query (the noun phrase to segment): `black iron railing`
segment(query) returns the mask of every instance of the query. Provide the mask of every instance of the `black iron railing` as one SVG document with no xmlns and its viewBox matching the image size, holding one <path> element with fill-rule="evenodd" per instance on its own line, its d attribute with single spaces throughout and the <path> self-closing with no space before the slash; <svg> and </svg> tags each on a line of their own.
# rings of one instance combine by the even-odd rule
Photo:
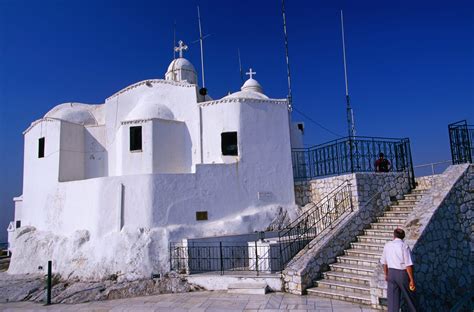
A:
<svg viewBox="0 0 474 312">
<path fill-rule="evenodd" d="M 254 272 L 258 275 L 261 273 L 272 273 L 280 270 L 280 258 L 278 244 L 278 240 L 271 241 L 267 241 L 255 240 L 257 241 L 235 243 L 223 242 L 187 243 L 170 243 L 170 264 L 171 270 L 184 274 L 207 273 L 212 272 L 223 275 L 226 272 Z"/>
<path fill-rule="evenodd" d="M 465 120 L 450 124 L 448 126 L 452 159 L 452 164 L 473 163 L 474 153 L 474 125 L 468 125 L 466 120 Z"/>
<path fill-rule="evenodd" d="M 414 186 L 414 179 L 412 159 L 411 155 L 410 142 L 408 138 L 401 139 L 370 137 L 348 137 L 335 140 L 322 144 L 307 148 L 297 149 L 292 149 L 293 172 L 295 180 L 302 180 L 320 177 L 338 175 L 357 172 L 375 172 L 375 163 L 381 153 L 391 162 L 390 171 L 395 172 L 406 172 L 409 176 L 413 188 Z"/>
<path fill-rule="evenodd" d="M 331 227 L 340 220 L 342 216 L 353 210 L 351 184 L 349 181 L 345 181 L 326 196 L 319 202 L 315 204 L 285 228 L 279 232 L 280 252 L 283 266 L 289 261 L 310 242 L 325 230 Z"/>
<path fill-rule="evenodd" d="M 217 274 L 223 274 L 227 272 L 253 272 L 257 274 L 264 273 L 275 273 L 283 270 L 285 266 L 294 256 L 323 231 L 332 226 L 346 214 L 353 210 L 351 187 L 349 181 L 345 181 L 319 202 L 311 207 L 303 214 L 284 229 L 278 232 L 276 236 L 261 240 L 238 242 L 204 242 L 170 243 L 170 267 L 172 271 L 185 274 L 204 273 L 213 272 Z"/>
</svg>

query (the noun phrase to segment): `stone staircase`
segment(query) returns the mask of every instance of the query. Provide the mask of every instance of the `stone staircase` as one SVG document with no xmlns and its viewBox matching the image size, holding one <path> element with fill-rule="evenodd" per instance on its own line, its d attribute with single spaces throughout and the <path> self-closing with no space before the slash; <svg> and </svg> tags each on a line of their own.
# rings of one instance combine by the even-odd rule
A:
<svg viewBox="0 0 474 312">
<path fill-rule="evenodd" d="M 414 189 L 410 194 L 405 195 L 403 199 L 394 203 L 384 212 L 383 216 L 377 218 L 376 222 L 371 223 L 369 228 L 364 230 L 364 234 L 357 236 L 357 241 L 351 243 L 351 248 L 344 250 L 344 255 L 337 257 L 337 261 L 330 265 L 330 270 L 323 273 L 323 278 L 315 282 L 315 287 L 307 289 L 308 295 L 312 294 L 322 297 L 353 302 L 361 304 L 371 305 L 370 290 L 370 279 L 379 263 L 383 250 L 384 244 L 393 239 L 393 232 L 395 228 L 403 226 L 408 216 L 426 191 Z"/>
</svg>

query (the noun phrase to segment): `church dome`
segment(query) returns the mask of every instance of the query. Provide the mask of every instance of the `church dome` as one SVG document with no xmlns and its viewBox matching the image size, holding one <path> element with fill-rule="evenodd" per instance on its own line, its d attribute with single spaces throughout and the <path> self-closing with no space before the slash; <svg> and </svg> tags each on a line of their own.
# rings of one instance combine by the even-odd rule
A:
<svg viewBox="0 0 474 312">
<path fill-rule="evenodd" d="M 155 101 L 145 100 L 140 103 L 127 115 L 126 120 L 130 121 L 133 120 L 142 120 L 155 119 L 176 120 L 171 110 L 166 106 Z"/>
<path fill-rule="evenodd" d="M 263 89 L 259 83 L 255 79 L 251 78 L 245 82 L 241 88 L 242 91 L 251 91 L 258 92 L 263 94 Z"/>
<path fill-rule="evenodd" d="M 101 113 L 98 105 L 91 105 L 76 103 L 65 103 L 57 106 L 48 112 L 44 117 L 62 120 L 77 124 L 85 125 L 97 125 L 98 123 L 99 116 L 94 116 Z"/>
<path fill-rule="evenodd" d="M 192 84 L 197 84 L 197 75 L 196 71 L 194 67 L 190 61 L 184 58 L 180 57 L 181 58 L 174 59 L 170 64 L 165 75 L 165 80 L 171 80 L 179 82 L 186 82 Z"/>
<path fill-rule="evenodd" d="M 233 99 L 237 98 L 252 99 L 268 99 L 268 95 L 267 97 L 263 92 L 263 89 L 260 84 L 256 80 L 251 77 L 243 84 L 240 91 L 231 94 L 223 98 L 224 99 Z"/>
</svg>

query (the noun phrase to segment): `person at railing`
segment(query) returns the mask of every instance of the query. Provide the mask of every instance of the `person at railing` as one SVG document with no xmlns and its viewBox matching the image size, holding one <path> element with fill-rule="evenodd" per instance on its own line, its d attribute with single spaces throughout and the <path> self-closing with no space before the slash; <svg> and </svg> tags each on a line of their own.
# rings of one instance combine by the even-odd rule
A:
<svg viewBox="0 0 474 312">
<path fill-rule="evenodd" d="M 403 242 L 405 235 L 404 230 L 398 228 L 394 230 L 394 240 L 390 241 L 385 244 L 382 256 L 380 261 L 383 265 L 385 276 L 387 283 L 387 290 L 388 312 L 398 312 L 400 307 L 400 300 L 402 295 L 410 312 L 416 311 L 415 294 L 415 284 L 413 270 L 413 263 L 411 257 L 409 246 Z"/>
<path fill-rule="evenodd" d="M 391 168 L 391 164 L 389 160 L 384 157 L 385 156 L 384 153 L 380 153 L 379 155 L 379 159 L 376 160 L 374 165 L 376 173 L 377 172 L 389 172 Z"/>
</svg>

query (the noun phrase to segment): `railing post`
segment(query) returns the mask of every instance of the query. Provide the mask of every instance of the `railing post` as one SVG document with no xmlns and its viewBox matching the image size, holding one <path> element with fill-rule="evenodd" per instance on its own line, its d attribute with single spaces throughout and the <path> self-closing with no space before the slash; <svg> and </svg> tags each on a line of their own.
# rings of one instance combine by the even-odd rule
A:
<svg viewBox="0 0 474 312">
<path fill-rule="evenodd" d="M 172 264 L 172 244 L 170 241 L 169 246 L 169 257 L 170 267 L 170 271 L 174 270 L 173 269 Z"/>
<path fill-rule="evenodd" d="M 256 272 L 257 276 L 259 276 L 258 263 L 259 259 L 258 258 L 257 243 L 257 239 L 255 242 L 255 256 L 256 262 L 255 260 Z"/>
<path fill-rule="evenodd" d="M 51 305 L 51 296 L 52 278 L 52 262 L 50 259 L 48 262 L 47 281 L 47 288 L 46 301 L 46 305 Z"/>
<path fill-rule="evenodd" d="M 221 275 L 224 275 L 223 257 L 222 247 L 222 243 L 220 240 L 219 244 L 220 256 L 220 265 Z"/>
</svg>

